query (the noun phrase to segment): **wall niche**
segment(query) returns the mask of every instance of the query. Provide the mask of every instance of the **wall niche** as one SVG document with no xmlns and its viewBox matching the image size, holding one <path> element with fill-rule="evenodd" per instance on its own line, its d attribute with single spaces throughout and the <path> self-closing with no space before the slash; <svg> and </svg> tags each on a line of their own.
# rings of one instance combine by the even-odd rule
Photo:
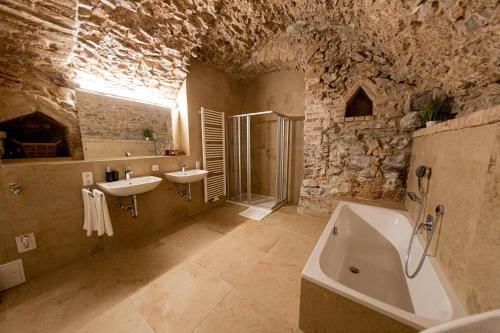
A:
<svg viewBox="0 0 500 333">
<path fill-rule="evenodd" d="M 353 95 L 348 101 L 346 105 L 345 117 L 350 117 L 369 116 L 373 115 L 373 105 L 372 101 L 368 95 L 361 86 L 359 87 Z"/>
<path fill-rule="evenodd" d="M 52 118 L 40 112 L 35 112 L 30 114 L 19 117 L 0 123 L 0 131 L 5 132 L 6 136 L 4 144 L 5 151 L 2 158 L 7 159 L 34 158 L 70 157 L 67 139 L 67 129 L 62 125 Z"/>
</svg>

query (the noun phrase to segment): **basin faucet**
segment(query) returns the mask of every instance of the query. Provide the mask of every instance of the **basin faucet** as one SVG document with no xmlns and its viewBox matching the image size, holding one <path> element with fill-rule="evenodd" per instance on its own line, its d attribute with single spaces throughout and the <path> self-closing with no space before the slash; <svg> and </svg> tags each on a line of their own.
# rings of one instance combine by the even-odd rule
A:
<svg viewBox="0 0 500 333">
<path fill-rule="evenodd" d="M 186 164 L 183 163 L 181 166 L 181 170 L 182 172 L 186 172 L 187 168 L 186 169 Z"/>
<path fill-rule="evenodd" d="M 132 172 L 130 167 L 125 167 L 124 173 L 125 175 L 125 179 L 128 180 L 131 178 L 131 174 L 133 174 L 133 172 Z"/>
</svg>

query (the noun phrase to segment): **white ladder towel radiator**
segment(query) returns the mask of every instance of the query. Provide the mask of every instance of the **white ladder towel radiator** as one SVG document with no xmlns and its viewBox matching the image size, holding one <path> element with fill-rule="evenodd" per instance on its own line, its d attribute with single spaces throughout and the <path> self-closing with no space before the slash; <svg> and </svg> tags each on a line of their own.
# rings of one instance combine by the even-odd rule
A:
<svg viewBox="0 0 500 333">
<path fill-rule="evenodd" d="M 225 113 L 211 110 L 201 107 L 201 114 L 202 141 L 203 157 L 203 166 L 205 170 L 209 172 L 204 181 L 204 194 L 205 202 L 212 200 L 216 200 L 221 196 L 226 195 L 226 162 L 225 157 L 226 153 L 225 140 Z"/>
</svg>

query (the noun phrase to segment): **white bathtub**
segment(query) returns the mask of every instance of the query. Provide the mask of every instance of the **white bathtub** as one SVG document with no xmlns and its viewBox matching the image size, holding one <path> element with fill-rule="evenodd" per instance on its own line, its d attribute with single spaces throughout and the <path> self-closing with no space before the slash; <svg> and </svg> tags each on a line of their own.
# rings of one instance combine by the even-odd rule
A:
<svg viewBox="0 0 500 333">
<path fill-rule="evenodd" d="M 413 279 L 406 278 L 404 271 L 404 261 L 408 244 L 412 231 L 412 224 L 405 212 L 349 202 L 340 202 L 320 238 L 306 264 L 301 277 L 310 281 L 346 298 L 414 328 L 423 329 L 466 315 L 464 311 L 433 258 L 427 257 L 419 274 Z M 415 267 L 422 251 L 422 245 L 415 241 L 410 268 Z M 357 268 L 359 273 L 353 273 Z"/>
</svg>

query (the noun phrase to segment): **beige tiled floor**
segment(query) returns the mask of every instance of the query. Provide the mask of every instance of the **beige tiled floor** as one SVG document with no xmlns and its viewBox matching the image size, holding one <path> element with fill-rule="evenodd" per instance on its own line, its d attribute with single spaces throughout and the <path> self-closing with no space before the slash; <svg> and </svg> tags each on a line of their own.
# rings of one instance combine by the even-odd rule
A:
<svg viewBox="0 0 500 333">
<path fill-rule="evenodd" d="M 237 214 L 246 207 L 226 204 L 210 211 L 180 222 L 156 235 L 141 239 L 122 248 L 90 257 L 1 294 L 0 313 L 0 332 L 176 332 L 298 332 L 298 314 L 301 271 L 327 221 L 297 215 L 291 206 L 284 207 L 260 222 L 246 220 Z"/>
</svg>

